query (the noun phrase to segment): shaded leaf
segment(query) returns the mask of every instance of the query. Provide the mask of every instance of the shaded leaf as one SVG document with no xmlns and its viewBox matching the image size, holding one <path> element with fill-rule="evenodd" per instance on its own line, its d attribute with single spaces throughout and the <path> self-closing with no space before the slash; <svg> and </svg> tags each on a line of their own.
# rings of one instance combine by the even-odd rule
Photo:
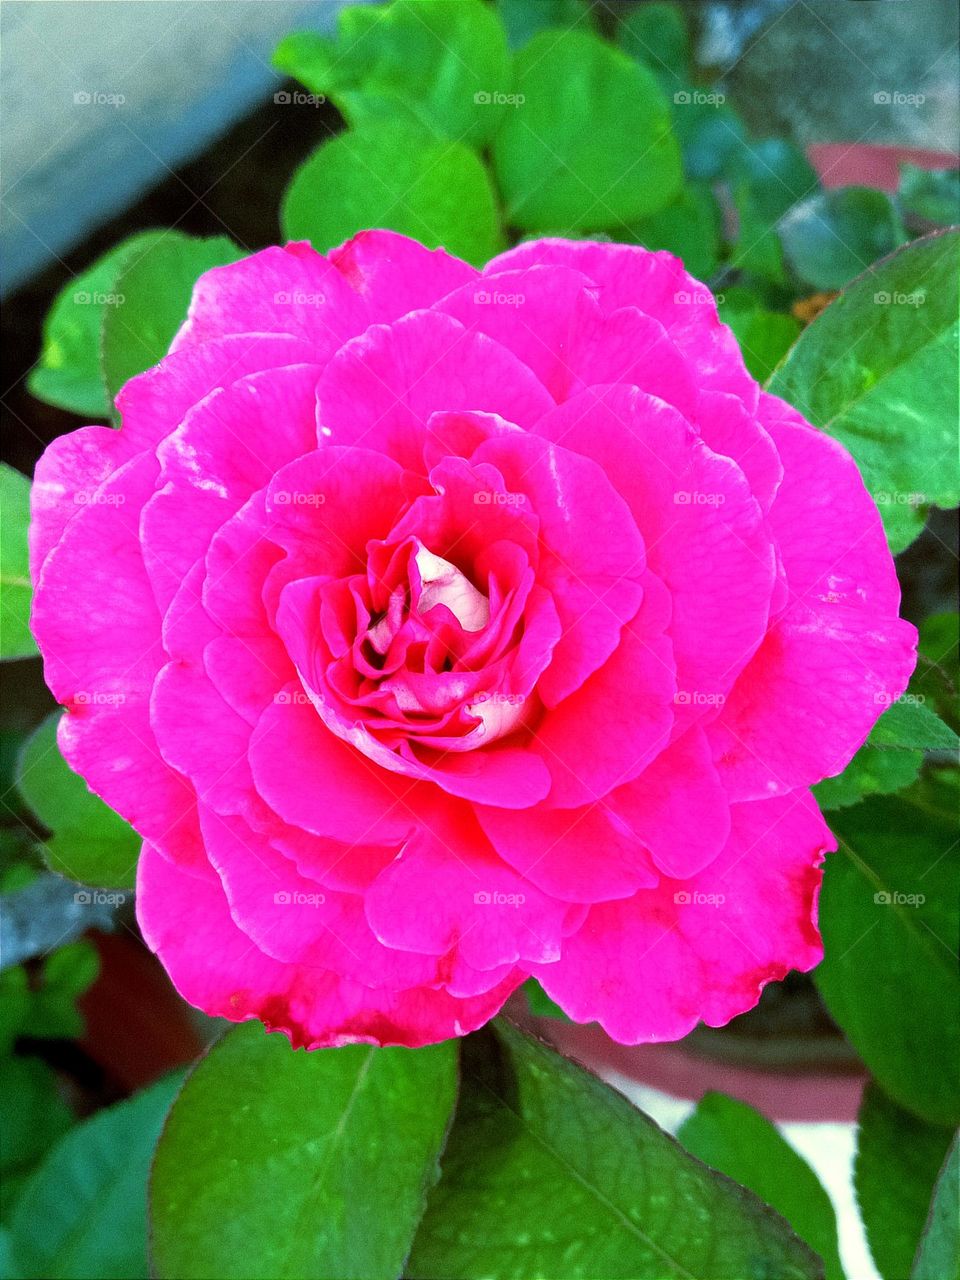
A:
<svg viewBox="0 0 960 1280">
<path fill-rule="evenodd" d="M 956 1008 L 960 998 L 956 956 L 958 877 L 956 859 L 948 854 L 955 842 L 955 823 L 911 804 L 911 791 L 898 798 L 881 797 L 831 814 L 830 823 L 841 844 L 838 852 L 827 858 L 818 916 L 826 955 L 813 976 L 829 1010 L 885 1091 L 904 1108 L 933 1123 L 950 1124 L 960 1119 L 960 1079 L 943 1064 L 960 1062 L 960 1024 L 944 1011 Z"/>
<path fill-rule="evenodd" d="M 716 271 L 719 252 L 719 213 L 715 198 L 707 185 L 690 183 L 684 186 L 676 199 L 663 209 L 635 223 L 630 229 L 629 239 L 652 250 L 667 250 L 680 258 L 691 275 L 705 281 Z"/>
<path fill-rule="evenodd" d="M 960 1139 L 955 1137 L 937 1182 L 926 1223 L 911 1276 L 911 1280 L 957 1280 L 960 1275 L 960 1216 L 956 1210 L 960 1196 Z"/>
<path fill-rule="evenodd" d="M 884 1280 L 899 1280 L 909 1274 L 926 1219 L 934 1186 L 952 1137 L 950 1128 L 926 1124 L 897 1105 L 872 1081 L 865 1090 L 858 1117 L 857 1148 L 854 1170 L 854 1185 L 871 1253 Z"/>
<path fill-rule="evenodd" d="M 23 1188 L 10 1221 L 10 1246 L 17 1272 L 27 1280 L 86 1280 L 97 1275 L 115 1280 L 147 1276 L 146 1237 L 146 1195 L 149 1164 L 165 1116 L 183 1075 L 177 1072 L 123 1103 L 105 1109 L 68 1132 L 51 1150 Z"/>
<path fill-rule="evenodd" d="M 630 7 L 623 15 L 617 27 L 617 42 L 626 53 L 644 63 L 655 73 L 668 95 L 684 87 L 691 77 L 691 52 L 686 20 L 679 4 L 663 0 L 652 0 L 652 2 Z"/>
<path fill-rule="evenodd" d="M 886 194 L 867 187 L 846 187 L 818 193 L 799 203 L 781 218 L 779 229 L 785 255 L 792 269 L 801 280 L 820 290 L 839 289 L 864 271 L 874 262 L 905 242 L 907 237 L 894 205 Z"/>
<path fill-rule="evenodd" d="M 513 48 L 522 46 L 541 31 L 557 27 L 575 27 L 588 31 L 592 29 L 590 0 L 536 0 L 535 4 L 529 0 L 496 0 L 496 9 L 505 28 L 509 44 Z"/>
<path fill-rule="evenodd" d="M 900 169 L 900 182 L 897 195 L 900 206 L 904 213 L 946 227 L 960 222 L 960 173 L 957 169 L 931 170 L 904 163 Z"/>
</svg>

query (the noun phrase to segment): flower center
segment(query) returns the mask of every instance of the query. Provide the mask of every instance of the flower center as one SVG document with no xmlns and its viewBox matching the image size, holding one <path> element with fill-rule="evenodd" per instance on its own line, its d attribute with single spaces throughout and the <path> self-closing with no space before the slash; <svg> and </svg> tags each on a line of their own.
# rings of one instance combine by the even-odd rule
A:
<svg viewBox="0 0 960 1280">
<path fill-rule="evenodd" d="M 438 605 L 444 605 L 457 620 L 464 631 L 473 633 L 482 630 L 490 619 L 490 609 L 488 597 L 478 590 L 456 566 L 419 544 L 414 561 L 420 578 L 420 592 L 416 610 L 422 615 Z"/>
</svg>

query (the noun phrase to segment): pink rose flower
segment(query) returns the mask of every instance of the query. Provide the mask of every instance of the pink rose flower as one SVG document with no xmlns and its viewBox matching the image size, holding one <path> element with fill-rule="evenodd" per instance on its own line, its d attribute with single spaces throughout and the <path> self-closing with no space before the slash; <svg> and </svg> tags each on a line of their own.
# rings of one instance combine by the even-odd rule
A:
<svg viewBox="0 0 960 1280">
<path fill-rule="evenodd" d="M 914 629 L 898 618 L 899 590 L 877 512 L 847 452 L 753 382 L 707 291 L 670 254 L 608 244 L 541 239 L 498 257 L 483 271 L 394 234 L 371 230 L 324 257 L 303 243 L 270 249 L 203 275 L 169 356 L 120 392 L 121 431 L 91 425 L 52 443 L 37 467 L 32 534 L 36 629 L 49 686 L 66 709 L 59 742 L 70 765 L 144 837 L 137 906 L 143 933 L 187 1001 L 233 1021 L 256 1017 L 301 1045 L 432 1042 L 480 1027 L 529 974 L 576 1020 L 596 1020 L 623 1043 L 678 1038 L 701 1020 L 717 1026 L 755 1004 L 763 984 L 820 960 L 816 902 L 823 853 L 835 846 L 808 788 L 842 769 L 913 670 Z"/>
</svg>

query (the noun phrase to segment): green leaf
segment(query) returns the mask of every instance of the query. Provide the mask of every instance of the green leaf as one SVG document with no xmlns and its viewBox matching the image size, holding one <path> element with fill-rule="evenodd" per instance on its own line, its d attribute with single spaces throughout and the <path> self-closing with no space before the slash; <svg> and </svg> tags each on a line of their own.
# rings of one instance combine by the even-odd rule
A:
<svg viewBox="0 0 960 1280">
<path fill-rule="evenodd" d="M 958 868 L 950 851 L 955 841 L 955 823 L 915 806 L 908 791 L 903 797 L 875 799 L 831 814 L 831 826 L 840 843 L 839 851 L 827 858 L 819 914 L 826 957 L 813 975 L 828 1009 L 884 1090 L 902 1106 L 932 1123 L 951 1124 L 960 1119 L 960 1082 L 955 1071 L 944 1066 L 960 1061 L 960 1023 L 946 1013 L 960 1002 L 956 955 Z"/>
<path fill-rule="evenodd" d="M 555 1018 L 567 1022 L 571 1021 L 564 1011 L 550 998 L 535 979 L 530 978 L 524 984 L 522 989 L 526 997 L 529 1010 L 534 1016 Z"/>
<path fill-rule="evenodd" d="M 72 279 L 58 294 L 45 320 L 40 360 L 28 377 L 28 389 L 39 399 L 87 418 L 106 420 L 110 415 L 111 403 L 103 381 L 100 363 L 100 336 L 104 314 L 117 304 L 116 280 L 122 265 L 134 259 L 169 233 L 152 229 L 129 237 L 100 258 L 88 269 Z"/>
<path fill-rule="evenodd" d="M 27 538 L 30 515 L 30 480 L 4 463 L 0 463 L 0 513 L 3 519 L 0 534 L 0 659 L 7 660 L 35 656 L 37 649 L 29 625 L 32 591 L 30 576 Z"/>
<path fill-rule="evenodd" d="M 952 1137 L 950 1128 L 926 1124 L 894 1103 L 873 1081 L 865 1091 L 858 1118 L 857 1149 L 854 1167 L 854 1184 L 871 1253 L 884 1280 L 898 1280 L 909 1275 L 927 1213 L 933 1189 Z"/>
<path fill-rule="evenodd" d="M 99 954 L 92 942 L 87 939 L 80 939 L 61 947 L 49 955 L 43 964 L 40 987 L 30 989 L 31 1002 L 22 1033 L 34 1038 L 59 1039 L 72 1039 L 80 1037 L 84 1031 L 84 1021 L 77 1007 L 77 1001 L 92 986 L 99 974 L 100 966 Z"/>
<path fill-rule="evenodd" d="M 826 809 L 839 808 L 854 804 L 869 795 L 892 793 L 909 785 L 917 778 L 924 759 L 923 752 L 936 750 L 955 751 L 960 742 L 955 732 L 913 695 L 906 695 L 889 706 L 876 723 L 866 742 L 843 772 L 818 784 L 814 789 L 819 804 Z"/>
<path fill-rule="evenodd" d="M 292 1050 L 287 1040 L 253 1022 L 229 1032 L 196 1067 L 174 1107 L 157 1150 L 151 1185 L 153 1259 L 157 1275 L 171 1278 L 268 1276 L 275 1280 L 336 1276 L 340 1280 L 393 1280 L 401 1273 L 443 1145 L 457 1090 L 456 1046 L 452 1041 L 416 1050 L 355 1045 L 318 1051 Z"/>
<path fill-rule="evenodd" d="M 732 330 L 740 347 L 747 369 L 759 381 L 764 383 L 800 334 L 801 325 L 792 315 L 771 311 L 755 303 L 746 307 L 736 302 L 728 305 L 722 300 L 718 306 L 720 317 Z"/>
<path fill-rule="evenodd" d="M 786 1218 L 798 1235 L 824 1260 L 826 1280 L 844 1280 L 838 1249 L 836 1216 L 831 1201 L 813 1170 L 764 1116 L 741 1101 L 709 1091 L 678 1131 L 678 1140 L 691 1154 L 750 1190 Z"/>
<path fill-rule="evenodd" d="M 515 58 L 515 77 L 519 106 L 509 112 L 493 143 L 495 170 L 507 204 L 506 222 L 521 229 L 616 230 L 667 205 L 679 191 L 681 176 L 679 149 L 671 127 L 667 102 L 652 72 L 602 40 L 585 32 L 548 30 L 536 36 Z"/>
<path fill-rule="evenodd" d="M 11 1052 L 14 1041 L 21 1036 L 37 1039 L 75 1039 L 83 1034 L 84 1022 L 77 1007 L 77 1001 L 97 978 L 99 971 L 99 955 L 92 941 L 81 939 L 57 949 L 45 959 L 37 982 L 21 964 L 0 971 L 0 1055 Z"/>
<path fill-rule="evenodd" d="M 949 226 L 960 222 L 960 171 L 953 169 L 933 171 L 909 164 L 902 164 L 900 168 L 900 183 L 897 195 L 901 209 L 907 214 L 943 226 Z"/>
<path fill-rule="evenodd" d="M 679 4 L 654 0 L 653 2 L 631 7 L 624 15 L 617 28 L 617 42 L 626 53 L 644 63 L 653 71 L 668 94 L 683 88 L 690 78 L 691 68 L 691 52 L 686 20 Z"/>
<path fill-rule="evenodd" d="M 237 261 L 244 253 L 228 238 L 222 235 L 201 240 L 171 229 L 141 253 L 126 256 L 119 266 L 115 282 L 116 304 L 104 311 L 101 344 L 102 371 L 111 402 L 128 379 L 158 363 L 168 352 L 172 339 L 185 319 L 194 284 L 200 275 L 213 267 Z"/>
<path fill-rule="evenodd" d="M 85 781 L 71 770 L 60 753 L 55 739 L 62 712 L 57 711 L 50 715 L 30 736 L 21 755 L 17 772 L 17 785 L 27 804 L 52 833 L 46 845 L 47 860 L 52 870 L 87 885 L 112 888 L 133 887 L 141 839 L 124 820 L 88 789 Z"/>
<path fill-rule="evenodd" d="M 840 289 L 879 259 L 906 241 L 907 236 L 893 203 L 885 193 L 865 187 L 846 187 L 818 193 L 799 203 L 780 220 L 779 229 L 785 255 L 791 267 L 801 280 L 820 290 Z"/>
<path fill-rule="evenodd" d="M 490 1030 L 464 1042 L 462 1097 L 443 1163 L 442 1177 L 431 1195 L 406 1273 L 411 1280 L 560 1277 L 566 1280 L 645 1280 L 692 1279 L 783 1280 L 822 1276 L 821 1265 L 780 1218 L 740 1187 L 704 1168 L 623 1097 L 578 1066 L 501 1020 L 494 1037 Z"/>
<path fill-rule="evenodd" d="M 777 222 L 791 207 L 810 196 L 820 185 L 815 171 L 802 151 L 792 143 L 777 137 L 755 141 L 745 142 L 732 157 L 731 172 L 737 181 L 744 183 L 749 187 L 757 214 L 760 219 L 771 224 Z"/>
<path fill-rule="evenodd" d="M 909 688 L 910 694 L 923 699 L 935 706 L 939 714 L 947 716 L 956 724 L 960 710 L 958 704 L 957 675 L 960 668 L 960 614 L 947 611 L 928 616 L 919 625 L 918 665 Z"/>
<path fill-rule="evenodd" d="M 178 1071 L 129 1100 L 110 1107 L 70 1130 L 51 1150 L 23 1188 L 10 1222 L 12 1256 L 18 1273 L 27 1280 L 86 1280 L 90 1277 L 109 1277 L 114 1280 L 147 1276 L 146 1237 L 146 1188 L 150 1161 L 165 1115 L 183 1076 Z"/>
<path fill-rule="evenodd" d="M 741 150 L 748 145 L 745 126 L 737 113 L 726 102 L 724 95 L 721 91 L 688 85 L 674 91 L 672 98 L 674 129 L 681 147 L 684 171 L 689 179 L 712 181 L 732 174 Z"/>
<path fill-rule="evenodd" d="M 481 265 L 502 247 L 494 195 L 486 169 L 471 150 L 461 143 L 436 140 L 415 128 L 399 123 L 383 123 L 357 132 L 349 131 L 320 146 L 297 171 L 285 195 L 280 219 L 287 238 L 308 238 L 321 252 L 342 242 L 363 228 L 384 227 L 412 236 L 431 248 L 442 244 L 449 252 Z"/>
<path fill-rule="evenodd" d="M 390 5 L 366 9 L 354 5 L 341 9 L 338 40 L 333 41 L 308 33 L 291 36 L 281 42 L 274 55 L 275 67 L 301 80 L 313 92 L 329 96 L 349 123 L 356 128 L 398 119 L 436 136 L 480 147 L 492 138 L 509 106 L 510 70 L 505 31 L 495 12 L 479 0 L 395 0 Z"/>
<path fill-rule="evenodd" d="M 917 748 L 925 750 L 956 750 L 960 743 L 959 736 L 922 702 L 916 700 L 910 695 L 905 695 L 892 703 L 876 723 L 868 740 L 874 745 L 898 748 Z"/>
<path fill-rule="evenodd" d="M 853 454 L 878 505 L 894 552 L 903 549 L 921 532 L 927 503 L 950 508 L 960 502 L 956 439 L 956 361 L 958 326 L 957 258 L 960 232 L 950 231 L 919 239 L 869 270 L 845 290 L 805 330 L 771 380 L 769 389 L 795 406 L 809 420 L 838 438 Z"/>
<path fill-rule="evenodd" d="M 911 1280 L 958 1280 L 960 1276 L 960 1217 L 957 1212 L 958 1197 L 960 1193 L 960 1139 L 954 1138 L 936 1186 L 927 1221 L 911 1275 Z"/>
<path fill-rule="evenodd" d="M 3 1137 L 0 1159 L 0 1215 L 5 1220 L 25 1178 L 53 1143 L 69 1129 L 73 1121 L 72 1113 L 60 1093 L 55 1072 L 43 1061 L 34 1057 L 4 1056 L 0 1060 L 0 1121 Z"/>
<path fill-rule="evenodd" d="M 785 285 L 787 281 L 781 245 L 776 226 L 762 215 L 751 186 L 745 181 L 740 181 L 733 186 L 732 196 L 737 215 L 737 235 L 730 254 L 730 267 L 748 273 L 769 284 Z"/>
<path fill-rule="evenodd" d="M 684 186 L 675 200 L 663 209 L 632 225 L 628 239 L 652 250 L 667 250 L 680 258 L 689 272 L 698 279 L 706 280 L 716 271 L 719 252 L 719 213 L 715 199 L 709 187 L 704 184 L 691 183 Z"/>
<path fill-rule="evenodd" d="M 576 27 L 587 32 L 592 29 L 591 10 L 589 0 L 502 0 L 496 0 L 496 10 L 505 28 L 509 45 L 513 48 L 522 46 L 543 30 L 555 27 Z"/>
</svg>

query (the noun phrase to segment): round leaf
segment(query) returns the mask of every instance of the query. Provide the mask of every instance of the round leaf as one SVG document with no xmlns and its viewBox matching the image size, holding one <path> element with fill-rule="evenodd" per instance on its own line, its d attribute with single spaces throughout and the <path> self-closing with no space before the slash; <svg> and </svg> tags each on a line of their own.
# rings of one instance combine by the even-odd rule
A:
<svg viewBox="0 0 960 1280">
<path fill-rule="evenodd" d="M 479 0 L 395 0 L 392 4 L 365 9 L 351 5 L 341 10 L 338 39 L 334 42 L 307 32 L 286 38 L 277 49 L 273 64 L 304 82 L 313 92 L 329 96 L 350 124 L 357 128 L 387 120 L 404 120 L 440 137 L 478 145 L 488 142 L 499 126 L 510 90 L 510 72 L 505 32 L 495 12 Z"/>
<path fill-rule="evenodd" d="M 780 223 L 780 235 L 787 261 L 800 279 L 821 290 L 840 289 L 874 262 L 905 242 L 906 233 L 890 197 L 870 188 L 848 187 L 819 193 L 801 202 L 784 215 Z"/>
<path fill-rule="evenodd" d="M 667 102 L 652 72 L 602 40 L 583 31 L 542 31 L 515 58 L 515 83 L 519 106 L 510 111 L 494 142 L 495 169 L 507 203 L 506 222 L 526 231 L 563 227 L 573 231 L 602 229 L 622 232 L 626 225 L 667 205 L 678 192 L 681 178 L 679 147 L 673 135 Z"/>
<path fill-rule="evenodd" d="M 126 256 L 121 263 L 115 282 L 116 305 L 104 311 L 101 345 L 103 375 L 111 401 L 127 380 L 157 363 L 166 355 L 172 340 L 186 316 L 194 284 L 200 275 L 210 268 L 236 261 L 243 254 L 229 238 L 222 236 L 199 239 L 171 230 L 145 248 L 143 252 Z"/>
<path fill-rule="evenodd" d="M 89 419 L 108 419 L 111 403 L 104 384 L 100 364 L 100 334 L 104 316 L 117 300 L 116 280 L 122 264 L 144 252 L 167 233 L 151 229 L 129 237 L 100 258 L 61 289 L 45 319 L 40 359 L 28 377 L 28 389 L 39 399 Z"/>
<path fill-rule="evenodd" d="M 308 238 L 321 252 L 339 244 L 364 228 L 381 227 L 404 233 L 431 247 L 443 246 L 450 252 L 479 265 L 502 247 L 495 200 L 486 170 L 471 150 L 461 143 L 441 141 L 398 121 L 342 134 L 318 148 L 298 170 L 284 198 L 281 217 L 284 234 L 289 238 Z"/>
</svg>

